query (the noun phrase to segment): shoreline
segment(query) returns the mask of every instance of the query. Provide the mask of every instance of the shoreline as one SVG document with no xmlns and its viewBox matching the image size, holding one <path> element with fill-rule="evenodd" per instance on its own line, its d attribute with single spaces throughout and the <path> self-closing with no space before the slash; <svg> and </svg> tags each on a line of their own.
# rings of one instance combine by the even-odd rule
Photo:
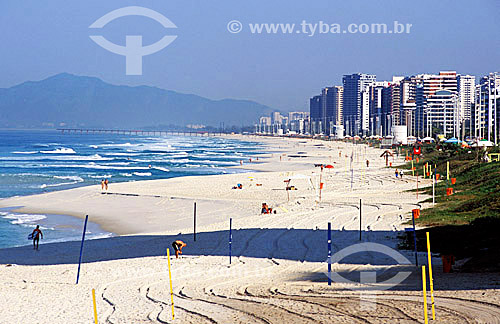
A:
<svg viewBox="0 0 500 324">
<path fill-rule="evenodd" d="M 7 208 L 16 213 L 37 214 L 56 215 L 61 215 L 73 218 L 84 219 L 85 212 L 57 207 L 51 208 L 47 208 L 40 204 L 34 205 L 12 204 L 7 201 L 30 199 L 32 197 L 39 197 L 50 196 L 54 194 L 57 196 L 61 193 L 71 192 L 80 189 L 98 192 L 100 184 L 82 184 L 72 188 L 60 189 L 56 189 L 41 193 L 22 195 L 16 195 L 8 197 L 4 197 L 0 198 L 0 208 Z M 151 181 L 153 181 L 193 177 L 197 177 L 214 176 L 209 174 L 204 175 L 185 175 L 171 178 L 133 181 L 112 182 L 110 186 L 122 186 L 134 182 L 143 184 L 145 187 Z M 119 235 L 134 234 L 136 232 L 126 231 L 116 231 L 116 227 L 99 217 L 97 225 L 101 226 L 108 232 Z M 252 169 L 252 165 L 244 164 L 241 166 L 228 166 L 224 169 L 231 170 L 237 169 L 242 170 L 236 173 L 241 174 L 257 171 Z M 219 137 L 247 141 L 253 141 L 249 138 L 230 135 L 217 136 Z M 257 159 L 262 158 L 262 154 L 256 153 Z M 121 195 L 121 193 L 117 193 L 109 192 L 110 195 Z M 153 195 L 154 198 L 159 195 Z M 169 197 L 175 199 L 178 197 Z"/>
<path fill-rule="evenodd" d="M 21 234 L 24 239 L 34 228 L 38 224 L 45 237 L 41 244 L 47 244 L 63 242 L 76 241 L 81 240 L 83 225 L 80 218 L 74 217 L 70 215 L 65 215 L 49 213 L 31 213 L 17 212 L 15 207 L 8 208 L 0 208 L 1 217 L 4 218 L 14 219 L 15 224 L 11 223 L 12 227 L 7 228 L 9 233 L 16 233 Z M 95 239 L 106 238 L 115 236 L 115 233 L 105 231 L 99 224 L 89 221 L 87 225 L 86 238 L 90 240 Z M 10 244 L 2 247 L 0 249 L 7 249 L 11 248 L 31 246 L 32 240 L 20 239 L 15 239 L 13 242 L 11 237 L 9 240 Z M 28 219 L 36 215 L 38 219 Z"/>
<path fill-rule="evenodd" d="M 309 159 L 288 163 L 285 170 L 282 165 L 275 163 L 279 156 L 287 155 L 293 151 L 301 144 L 306 147 L 312 142 L 314 148 L 325 143 L 346 145 L 342 142 L 326 142 L 321 140 L 305 139 L 295 139 L 240 135 L 226 135 L 222 138 L 259 142 L 266 149 L 274 153 L 261 154 L 248 164 L 227 167 L 227 169 L 242 169 L 246 172 L 216 175 L 184 176 L 171 178 L 111 183 L 108 194 L 101 194 L 100 185 L 88 185 L 70 189 L 58 190 L 40 194 L 24 196 L 18 196 L 0 199 L 0 207 L 5 208 L 16 206 L 22 206 L 12 210 L 15 212 L 33 214 L 48 214 L 65 215 L 82 219 L 88 214 L 90 219 L 105 231 L 119 235 L 143 234 L 150 232 L 157 232 L 156 226 L 139 226 L 130 223 L 121 226 L 115 222 L 116 218 L 110 220 L 103 211 L 91 207 L 93 213 L 85 211 L 82 205 L 77 208 L 65 207 L 68 199 L 77 200 L 79 196 L 91 196 L 96 199 L 107 197 L 114 197 L 117 201 L 138 198 L 146 200 L 154 204 L 166 204 L 165 199 L 177 206 L 180 200 L 191 205 L 196 201 L 200 204 L 208 204 L 208 209 L 220 208 L 226 202 L 234 202 L 232 197 L 221 198 L 182 192 L 177 195 L 171 195 L 158 189 L 144 192 L 143 187 L 155 186 L 157 188 L 164 185 L 168 187 L 174 186 L 178 183 L 188 183 L 196 187 L 196 182 L 200 182 L 207 186 L 211 181 L 224 183 L 227 187 L 231 187 L 242 179 L 255 178 L 260 174 L 266 173 L 308 171 L 314 170 L 313 163 Z M 167 227 L 163 226 L 162 231 L 170 231 L 185 230 L 187 225 Z M 61 205 L 53 204 L 46 206 L 48 200 L 61 200 Z M 245 217 L 254 213 L 241 212 Z M 173 208 L 185 208 L 186 203 L 181 205 Z M 256 211 L 261 209 L 257 206 Z M 90 205 L 93 201 L 88 201 Z"/>
</svg>

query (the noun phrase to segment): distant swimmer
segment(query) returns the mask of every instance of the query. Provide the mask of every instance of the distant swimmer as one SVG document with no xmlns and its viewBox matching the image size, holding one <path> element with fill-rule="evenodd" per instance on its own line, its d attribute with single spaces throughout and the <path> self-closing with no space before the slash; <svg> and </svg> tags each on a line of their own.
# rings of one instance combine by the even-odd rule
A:
<svg viewBox="0 0 500 324">
<path fill-rule="evenodd" d="M 179 256 L 179 254 L 182 254 L 182 248 L 186 246 L 187 244 L 180 240 L 177 240 L 173 242 L 172 245 L 174 249 L 176 257 L 177 259 Z"/>
<path fill-rule="evenodd" d="M 36 226 L 36 227 L 30 235 L 33 240 L 33 246 L 35 250 L 39 250 L 39 240 L 40 238 L 43 239 L 43 234 L 39 228 L 39 225 Z"/>
</svg>

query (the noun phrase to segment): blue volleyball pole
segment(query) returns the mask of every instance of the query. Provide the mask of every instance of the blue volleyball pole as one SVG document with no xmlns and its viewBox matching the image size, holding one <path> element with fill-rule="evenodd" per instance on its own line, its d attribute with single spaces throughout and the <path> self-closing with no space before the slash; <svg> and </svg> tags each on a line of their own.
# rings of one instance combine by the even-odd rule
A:
<svg viewBox="0 0 500 324">
<path fill-rule="evenodd" d="M 81 264 L 83 251 L 84 243 L 85 236 L 88 219 L 88 215 L 87 214 L 85 220 L 84 225 L 82 238 L 81 245 L 79 260 L 78 269 L 77 275 L 76 284 L 78 284 L 79 280 Z"/>
<path fill-rule="evenodd" d="M 229 262 L 231 265 L 232 248 L 232 218 L 230 218 L 230 222 L 229 237 Z"/>
<path fill-rule="evenodd" d="M 328 285 L 331 286 L 331 260 L 332 252 L 331 247 L 332 249 L 331 232 L 331 224 L 329 221 L 328 226 Z"/>
</svg>

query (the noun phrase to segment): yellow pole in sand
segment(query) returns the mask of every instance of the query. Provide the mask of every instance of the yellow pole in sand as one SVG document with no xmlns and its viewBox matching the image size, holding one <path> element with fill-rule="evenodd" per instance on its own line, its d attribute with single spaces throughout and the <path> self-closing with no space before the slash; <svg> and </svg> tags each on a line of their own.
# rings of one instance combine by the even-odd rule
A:
<svg viewBox="0 0 500 324">
<path fill-rule="evenodd" d="M 170 255 L 169 248 L 167 248 L 167 255 L 169 275 L 170 289 L 171 300 L 172 314 L 172 318 L 174 321 L 174 309 L 173 292 L 172 285 L 171 272 L 170 259 Z"/>
<path fill-rule="evenodd" d="M 412 176 L 414 176 L 414 168 L 413 159 L 411 162 Z"/>
<path fill-rule="evenodd" d="M 95 289 L 92 289 L 92 293 L 93 303 L 94 314 L 95 324 L 98 324 L 98 318 L 96 304 Z"/>
<path fill-rule="evenodd" d="M 430 245 L 429 232 L 426 232 L 427 242 L 428 257 L 429 277 L 430 284 L 431 300 L 432 315 L 432 319 L 435 320 L 435 307 L 433 289 L 433 280 L 432 269 L 431 258 L 432 258 L 430 250 Z"/>
<path fill-rule="evenodd" d="M 428 324 L 428 315 L 427 302 L 427 298 L 426 293 L 427 295 L 426 288 L 426 273 L 425 266 L 422 266 L 422 281 L 423 289 L 424 307 L 424 320 L 425 324 Z"/>
<path fill-rule="evenodd" d="M 449 161 L 447 161 L 447 180 L 450 180 L 450 176 L 449 165 Z"/>
</svg>

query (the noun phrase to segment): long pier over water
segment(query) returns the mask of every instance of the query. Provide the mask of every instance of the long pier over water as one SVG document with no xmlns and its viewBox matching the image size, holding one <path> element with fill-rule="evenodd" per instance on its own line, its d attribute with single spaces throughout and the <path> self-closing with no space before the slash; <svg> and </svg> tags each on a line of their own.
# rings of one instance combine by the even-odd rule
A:
<svg viewBox="0 0 500 324">
<path fill-rule="evenodd" d="M 128 135 L 135 135 L 158 136 L 167 135 L 190 136 L 206 137 L 213 136 L 220 136 L 226 134 L 223 132 L 218 132 L 196 131 L 172 131 L 150 130 L 136 130 L 114 129 L 96 129 L 74 128 L 58 128 L 57 130 L 64 134 L 86 134 L 90 135 L 103 134 Z"/>
</svg>

